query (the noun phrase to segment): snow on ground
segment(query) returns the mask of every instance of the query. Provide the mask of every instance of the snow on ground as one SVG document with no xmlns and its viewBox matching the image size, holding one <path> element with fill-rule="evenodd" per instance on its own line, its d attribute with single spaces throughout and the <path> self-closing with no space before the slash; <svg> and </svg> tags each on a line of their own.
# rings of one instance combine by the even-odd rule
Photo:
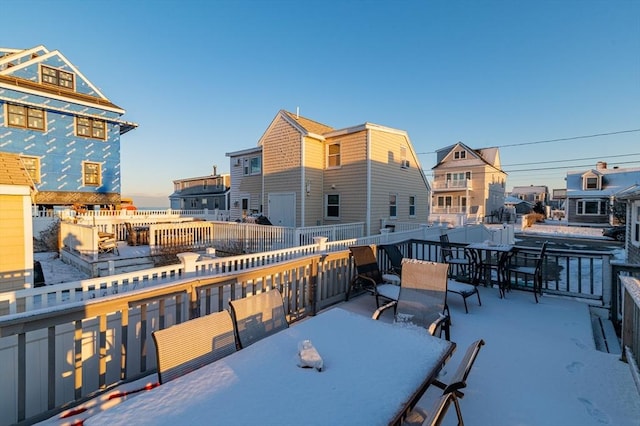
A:
<svg viewBox="0 0 640 426">
<path fill-rule="evenodd" d="M 537 223 L 525 229 L 521 229 L 520 224 L 516 224 L 515 233 L 534 234 L 540 234 L 563 237 L 570 236 L 589 238 L 603 239 L 613 241 L 611 238 L 605 237 L 602 234 L 603 227 L 569 226 L 568 225 L 566 220 L 551 220 L 547 219 L 545 222 Z"/>
<path fill-rule="evenodd" d="M 76 268 L 63 262 L 57 253 L 53 252 L 43 252 L 39 253 L 34 253 L 34 261 L 39 261 L 41 265 L 46 283 L 47 285 L 78 281 L 90 278 L 89 276 Z"/>
</svg>

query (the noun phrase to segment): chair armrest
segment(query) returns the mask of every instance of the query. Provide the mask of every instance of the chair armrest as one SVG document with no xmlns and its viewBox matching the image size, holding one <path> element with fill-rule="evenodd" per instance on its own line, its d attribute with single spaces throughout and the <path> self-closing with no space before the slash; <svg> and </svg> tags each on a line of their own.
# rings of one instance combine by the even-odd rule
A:
<svg viewBox="0 0 640 426">
<path fill-rule="evenodd" d="M 432 336 L 434 336 L 436 331 L 437 330 L 439 326 L 443 325 L 443 323 L 446 324 L 447 319 L 448 321 L 448 316 L 447 316 L 443 314 L 439 314 L 439 318 L 436 320 L 429 326 L 428 331 Z"/>
<path fill-rule="evenodd" d="M 372 319 L 377 320 L 379 319 L 379 317 L 384 311 L 389 309 L 393 307 L 397 304 L 397 301 L 392 301 L 377 309 L 372 316 Z"/>
</svg>

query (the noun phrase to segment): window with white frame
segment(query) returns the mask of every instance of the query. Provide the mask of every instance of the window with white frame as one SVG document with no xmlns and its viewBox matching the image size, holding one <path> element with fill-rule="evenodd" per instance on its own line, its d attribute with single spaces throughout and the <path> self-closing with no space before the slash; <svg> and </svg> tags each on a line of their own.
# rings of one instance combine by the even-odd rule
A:
<svg viewBox="0 0 640 426">
<path fill-rule="evenodd" d="M 341 166 L 341 147 L 339 143 L 335 143 L 327 145 L 327 168 L 336 168 Z"/>
<path fill-rule="evenodd" d="M 452 205 L 452 197 L 450 196 L 438 196 L 437 201 L 437 206 L 440 208 L 450 208 Z"/>
<path fill-rule="evenodd" d="M 256 175 L 261 173 L 261 159 L 260 155 L 255 157 L 247 158 L 244 159 L 244 175 Z"/>
<path fill-rule="evenodd" d="M 331 219 L 338 219 L 340 216 L 340 194 L 327 194 L 326 201 L 326 218 Z"/>
<path fill-rule="evenodd" d="M 26 156 L 21 156 L 21 158 L 26 170 L 34 183 L 40 183 L 40 160 L 38 157 Z"/>
<path fill-rule="evenodd" d="M 586 190 L 599 190 L 600 188 L 600 179 L 598 176 L 592 175 L 588 175 L 590 176 L 584 176 L 583 181 L 583 189 Z"/>
<path fill-rule="evenodd" d="M 392 218 L 396 218 L 397 216 L 397 195 L 395 194 L 389 194 L 389 217 Z"/>
<path fill-rule="evenodd" d="M 83 181 L 84 185 L 89 186 L 101 186 L 101 164 L 92 162 L 83 162 Z"/>
<path fill-rule="evenodd" d="M 604 215 L 608 214 L 608 201 L 604 200 L 578 200 L 576 213 L 579 215 Z"/>
<path fill-rule="evenodd" d="M 415 196 L 409 196 L 409 216 L 411 217 L 415 217 L 416 213 L 416 208 L 415 204 L 416 198 Z"/>
</svg>

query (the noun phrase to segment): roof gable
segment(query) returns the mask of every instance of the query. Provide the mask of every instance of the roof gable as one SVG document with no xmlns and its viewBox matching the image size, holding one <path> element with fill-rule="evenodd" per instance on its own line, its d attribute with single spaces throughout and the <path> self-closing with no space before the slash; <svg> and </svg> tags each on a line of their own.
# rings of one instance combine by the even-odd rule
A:
<svg viewBox="0 0 640 426">
<path fill-rule="evenodd" d="M 42 45 L 34 48 L 16 52 L 13 53 L 0 59 L 0 75 L 5 76 L 11 76 L 31 81 L 37 83 L 41 83 L 40 78 L 40 65 L 44 65 L 69 72 L 74 73 L 76 92 L 100 98 L 104 100 L 108 100 L 106 96 L 92 83 L 60 52 L 56 50 L 49 52 Z M 8 68 L 7 63 L 13 63 L 13 61 L 19 62 Z M 84 90 L 77 90 L 80 88 Z"/>
<path fill-rule="evenodd" d="M 469 160 L 478 160 L 487 165 L 494 168 L 499 171 L 504 173 L 501 168 L 501 165 L 498 147 L 482 148 L 477 150 L 473 149 L 461 142 L 457 143 L 436 151 L 437 157 L 437 164 L 431 169 L 435 169 L 439 167 L 443 164 L 454 160 L 454 156 L 456 152 L 464 151 L 466 154 L 464 160 L 461 159 L 457 159 L 454 161 L 460 161 L 460 166 L 470 166 Z M 466 164 L 462 162 L 465 160 Z"/>
</svg>

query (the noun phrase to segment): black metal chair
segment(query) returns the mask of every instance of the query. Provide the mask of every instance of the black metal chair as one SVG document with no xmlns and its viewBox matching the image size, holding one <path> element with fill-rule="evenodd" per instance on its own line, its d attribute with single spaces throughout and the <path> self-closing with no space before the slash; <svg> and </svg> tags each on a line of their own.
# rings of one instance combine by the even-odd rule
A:
<svg viewBox="0 0 640 426">
<path fill-rule="evenodd" d="M 472 257 L 473 253 L 466 250 L 454 250 L 452 245 L 449 240 L 448 234 L 440 234 L 441 252 L 441 262 L 450 264 L 449 277 L 458 279 L 462 278 L 475 284 L 477 284 L 478 278 L 475 269 L 476 263 Z"/>
<path fill-rule="evenodd" d="M 387 244 L 379 246 L 385 253 L 391 265 L 390 272 L 397 274 L 399 276 L 401 275 L 402 267 L 402 260 L 404 256 L 397 245 L 391 244 Z"/>
<path fill-rule="evenodd" d="M 532 278 L 533 284 L 533 291 L 536 303 L 538 303 L 538 292 L 542 297 L 542 271 L 547 244 L 549 242 L 545 241 L 542 245 L 539 254 L 535 256 L 524 256 L 516 251 L 510 256 L 507 268 L 507 282 L 511 283 L 512 273 L 517 281 L 518 275 L 523 275 L 526 283 L 528 278 Z"/>
<path fill-rule="evenodd" d="M 349 284 L 346 294 L 346 300 L 348 301 L 352 291 L 355 287 L 359 287 L 375 296 L 376 300 L 376 306 L 380 308 L 380 299 L 384 299 L 383 302 L 393 301 L 397 300 L 399 292 L 399 286 L 389 281 L 392 277 L 398 279 L 398 285 L 400 281 L 396 275 L 387 277 L 380 271 L 373 246 L 367 245 L 349 247 L 353 258 L 356 270 L 356 274 Z"/>
</svg>

